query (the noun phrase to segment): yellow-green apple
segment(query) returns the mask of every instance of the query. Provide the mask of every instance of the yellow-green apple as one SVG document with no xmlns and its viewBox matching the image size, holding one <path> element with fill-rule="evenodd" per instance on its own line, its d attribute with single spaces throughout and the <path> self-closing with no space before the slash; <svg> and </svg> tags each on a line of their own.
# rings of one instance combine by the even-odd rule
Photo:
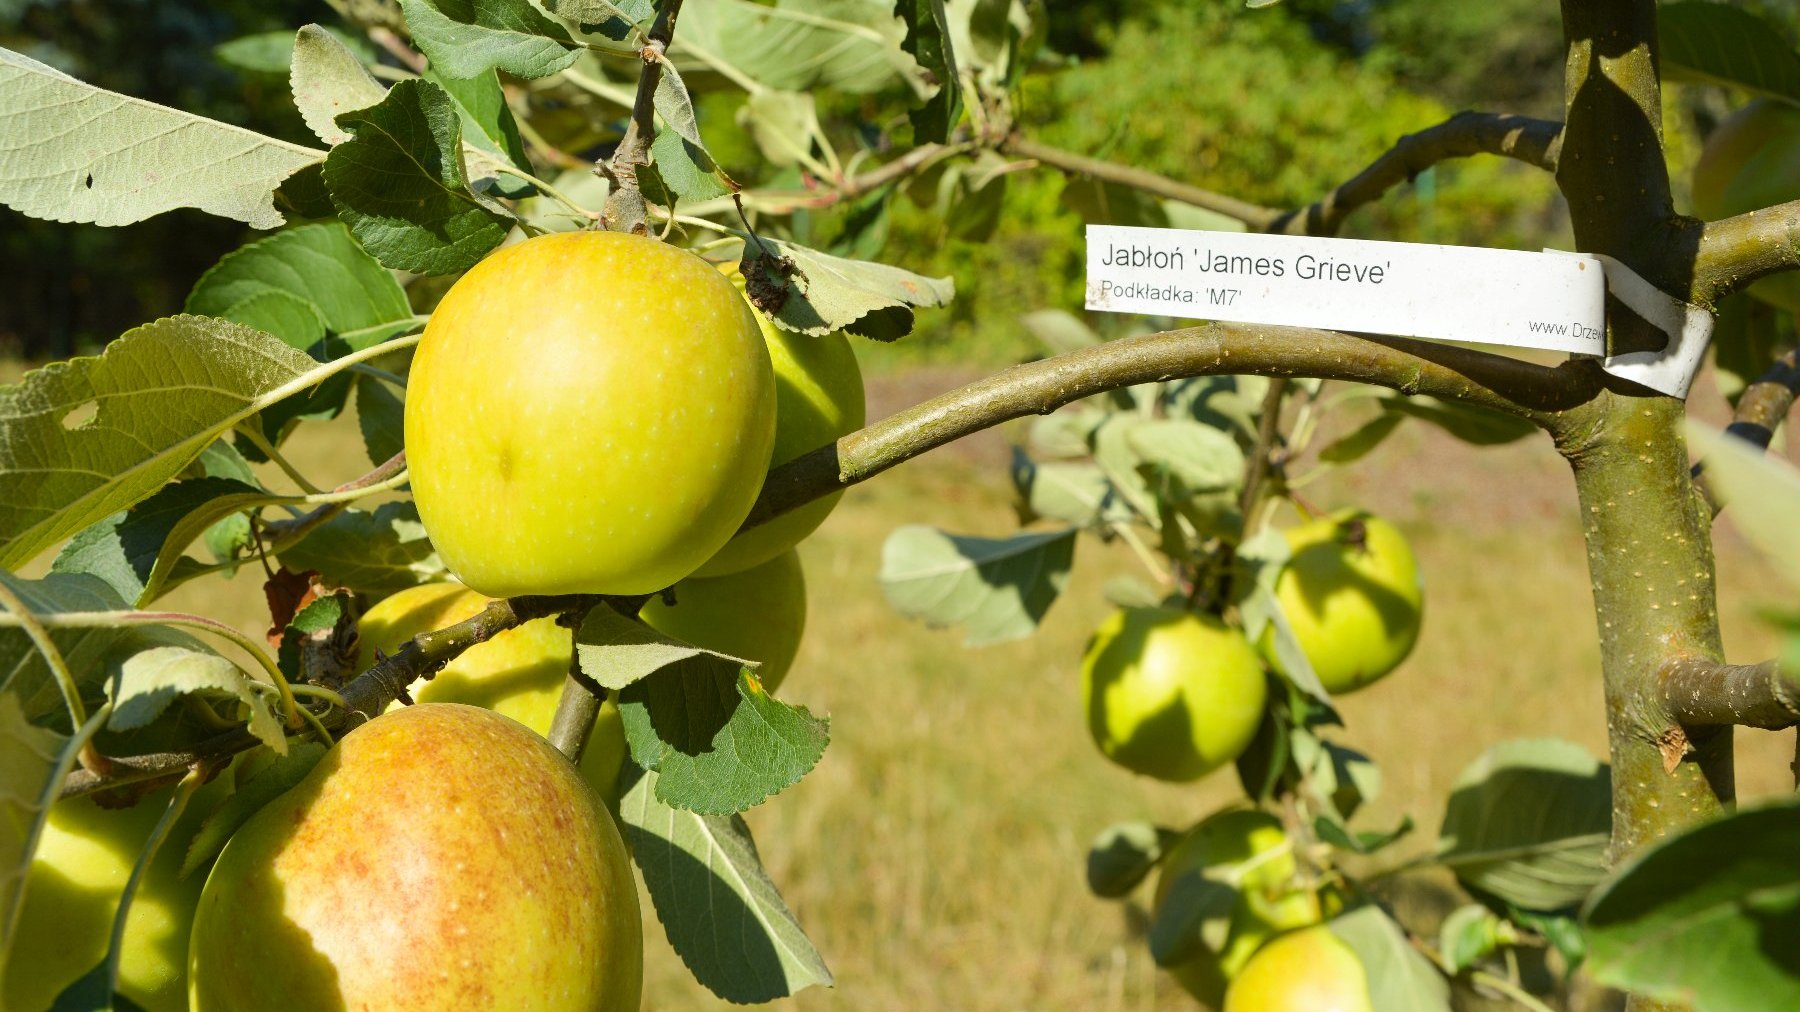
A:
<svg viewBox="0 0 1800 1012">
<path fill-rule="evenodd" d="M 231 838 L 206 881 L 194 922 L 188 968 L 195 1012 L 380 1008 L 387 1010 L 495 1009 L 625 1012 L 639 1008 L 642 974 L 642 936 L 636 890 L 623 841 L 611 817 L 574 768 L 540 736 L 502 714 L 462 704 L 428 703 L 386 713 L 348 733 L 297 786 L 259 811 Z"/>
<path fill-rule="evenodd" d="M 1708 138 L 1691 180 L 1695 213 L 1705 220 L 1714 221 L 1800 198 L 1800 106 L 1768 99 L 1756 99 L 1719 125 Z M 1800 311 L 1800 274 L 1790 272 L 1759 280 L 1747 290 L 1757 297 L 1790 310 Z"/>
<path fill-rule="evenodd" d="M 1223 1012 L 1373 1012 L 1366 971 L 1352 950 L 1322 924 L 1283 934 L 1264 945 L 1249 961 L 1227 991 Z"/>
<path fill-rule="evenodd" d="M 1169 971 L 1189 993 L 1214 1008 L 1223 1000 L 1228 983 L 1239 974 L 1261 944 L 1280 932 L 1317 923 L 1322 915 L 1316 894 L 1295 884 L 1297 865 L 1289 839 L 1277 818 L 1257 810 L 1233 810 L 1213 815 L 1190 830 L 1162 860 L 1154 902 L 1159 915 L 1183 876 L 1211 868 L 1215 877 L 1239 890 L 1223 946 L 1215 951 L 1205 947 L 1193 957 Z"/>
<path fill-rule="evenodd" d="M 1254 738 L 1266 700 L 1266 682 L 1260 662 L 1240 631 L 1213 617 L 1165 607 L 1122 609 L 1103 622 L 1092 638 L 1082 664 L 1083 699 L 1090 731 L 1103 753 L 1128 769 L 1165 780 L 1191 781 L 1237 758 Z"/>
<path fill-rule="evenodd" d="M 797 552 L 790 548 L 768 561 L 747 570 L 718 578 L 691 578 L 676 585 L 672 605 L 654 597 L 639 614 L 648 625 L 672 637 L 719 653 L 762 663 L 757 675 L 766 691 L 773 693 L 783 681 L 798 651 L 804 629 L 806 606 L 804 574 Z"/>
<path fill-rule="evenodd" d="M 866 411 L 864 390 L 859 365 L 848 341 L 841 332 L 815 337 L 783 331 L 752 306 L 772 360 L 776 386 L 776 426 L 771 468 L 832 442 L 864 425 Z M 797 544 L 820 526 L 841 498 L 842 491 L 815 500 L 736 536 L 695 573 L 701 577 L 715 577 L 741 571 L 768 561 Z M 741 289 L 743 281 L 734 264 L 720 267 Z"/>
<path fill-rule="evenodd" d="M 587 230 L 538 236 L 490 254 L 454 284 L 433 313 L 412 364 L 404 413 L 405 443 L 418 513 L 436 549 L 462 582 L 487 596 L 576 593 L 640 594 L 658 591 L 689 575 L 731 540 L 760 490 L 774 438 L 775 386 L 767 346 L 748 304 L 723 275 L 694 254 L 638 235 Z"/>
<path fill-rule="evenodd" d="M 94 967 L 106 954 L 118 902 L 145 843 L 167 808 L 173 789 L 152 793 L 129 809 L 107 810 L 86 796 L 59 801 L 52 807 L 26 877 L 24 900 L 0 987 L 0 1007 L 22 1011 L 47 1009 L 63 989 Z M 119 967 L 118 991 L 150 1012 L 176 1012 L 187 1008 L 186 957 L 188 935 L 204 877 L 198 873 L 183 881 L 178 875 L 187 844 L 206 816 L 231 792 L 232 774 L 229 769 L 195 792 L 147 869 L 128 914 Z"/>
<path fill-rule="evenodd" d="M 1284 532 L 1292 554 L 1277 581 L 1276 596 L 1298 643 L 1326 690 L 1335 694 L 1362 688 L 1387 675 L 1409 655 L 1417 639 L 1421 625 L 1422 587 L 1415 558 L 1401 533 L 1388 522 L 1359 511 L 1343 511 Z M 1263 632 L 1260 643 L 1266 660 L 1278 671 L 1284 671 L 1274 646 L 1273 625 Z"/>
<path fill-rule="evenodd" d="M 571 632 L 548 617 L 532 620 L 463 651 L 433 677 L 415 682 L 408 692 L 417 703 L 448 702 L 481 706 L 503 714 L 547 736 L 571 663 Z M 380 654 L 395 654 L 410 638 L 472 618 L 491 601 L 459 584 L 446 582 L 414 586 L 381 600 L 359 622 L 359 670 L 366 670 Z M 627 751 L 616 703 L 610 700 L 602 704 L 579 767 L 601 798 L 611 799 Z"/>
</svg>

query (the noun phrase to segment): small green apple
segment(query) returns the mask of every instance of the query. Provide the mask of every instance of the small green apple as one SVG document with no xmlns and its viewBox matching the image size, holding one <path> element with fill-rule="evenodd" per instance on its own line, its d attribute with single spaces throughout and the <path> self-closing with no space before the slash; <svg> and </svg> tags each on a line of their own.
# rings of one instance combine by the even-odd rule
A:
<svg viewBox="0 0 1800 1012">
<path fill-rule="evenodd" d="M 1714 221 L 1800 198 L 1800 107 L 1769 99 L 1756 99 L 1719 125 L 1708 138 L 1693 175 L 1692 190 L 1695 213 L 1705 220 Z M 1756 297 L 1790 310 L 1800 311 L 1800 275 L 1790 272 L 1759 280 L 1747 290 Z"/>
<path fill-rule="evenodd" d="M 541 737 L 509 718 L 478 707 L 428 702 L 382 715 L 345 735 L 300 784 L 256 813 L 230 840 L 207 878 L 193 925 L 188 971 L 195 1012 L 339 1009 L 429 1010 L 482 1009 L 636 1012 L 642 984 L 642 935 L 636 889 L 624 843 L 612 818 L 572 766 Z"/>
<path fill-rule="evenodd" d="M 797 552 L 790 548 L 768 561 L 732 575 L 707 579 L 689 578 L 674 587 L 674 605 L 653 598 L 639 613 L 646 624 L 670 636 L 729 656 L 761 662 L 758 677 L 767 692 L 776 692 L 796 657 L 804 630 L 806 607 L 804 574 Z"/>
<path fill-rule="evenodd" d="M 480 706 L 508 716 L 542 735 L 547 735 L 571 664 L 571 632 L 548 617 L 532 620 L 465 650 L 431 678 L 417 680 L 408 691 L 416 703 L 445 702 Z M 472 618 L 491 601 L 456 582 L 414 586 L 383 599 L 362 616 L 359 625 L 359 671 L 375 664 L 376 653 L 393 654 L 413 637 Z M 616 703 L 609 699 L 602 706 L 579 765 L 583 775 L 602 798 L 611 799 L 627 751 Z"/>
<path fill-rule="evenodd" d="M 27 874 L 24 899 L 0 987 L 0 1008 L 23 1010 L 47 1009 L 62 990 L 93 968 L 106 954 L 118 902 L 143 846 L 167 808 L 173 789 L 154 791 L 129 809 L 108 811 L 86 796 L 59 801 L 52 808 Z M 187 1009 L 186 959 L 187 937 L 205 876 L 178 877 L 187 844 L 206 816 L 231 792 L 232 774 L 229 769 L 195 792 L 141 881 L 128 916 L 119 969 L 118 991 L 150 1012 L 176 1012 Z"/>
<path fill-rule="evenodd" d="M 576 593 L 638 594 L 658 591 L 693 573 L 733 537 L 761 489 L 774 439 L 775 385 L 766 344 L 748 303 L 718 271 L 694 254 L 642 236 L 589 230 L 538 236 L 491 254 L 455 283 L 432 314 L 412 364 L 404 413 L 405 442 L 418 513 L 435 547 L 463 583 L 488 596 Z"/>
<path fill-rule="evenodd" d="M 1255 736 L 1266 700 L 1266 683 L 1260 662 L 1242 634 L 1214 617 L 1166 607 L 1121 609 L 1102 623 L 1091 640 L 1082 664 L 1083 701 L 1091 734 L 1104 754 L 1130 770 L 1165 780 L 1191 781 L 1237 758 Z"/>
<path fill-rule="evenodd" d="M 1412 651 L 1421 626 L 1422 587 L 1416 562 L 1402 534 L 1389 523 L 1363 512 L 1343 511 L 1284 532 L 1292 555 L 1277 581 L 1276 596 L 1300 646 L 1326 690 L 1337 695 L 1372 684 L 1395 669 Z M 1276 671 L 1284 671 L 1274 648 L 1273 626 L 1260 637 L 1263 655 Z"/>
<path fill-rule="evenodd" d="M 1366 971 L 1352 950 L 1325 926 L 1317 925 L 1284 934 L 1267 943 L 1252 957 L 1232 983 L 1225 997 L 1224 1012 L 1373 1012 Z"/>
<path fill-rule="evenodd" d="M 1170 971 L 1178 982 L 1199 1000 L 1215 1008 L 1223 1000 L 1228 983 L 1238 975 L 1262 943 L 1281 932 L 1318 923 L 1321 917 L 1320 902 L 1312 892 L 1294 887 L 1297 864 L 1288 838 L 1278 818 L 1257 810 L 1233 810 L 1213 815 L 1190 830 L 1162 860 L 1154 904 L 1160 912 L 1181 876 L 1212 866 L 1239 890 L 1224 946 L 1217 951 L 1206 950 Z"/>
<path fill-rule="evenodd" d="M 840 332 L 815 337 L 783 331 L 752 306 L 769 351 L 776 383 L 776 426 L 771 468 L 828 444 L 864 425 L 866 414 L 864 389 L 858 362 L 847 339 Z M 735 537 L 694 574 L 703 577 L 722 576 L 758 565 L 795 546 L 820 526 L 842 497 L 841 490 L 813 501 Z M 744 281 L 733 264 L 720 267 L 741 290 Z"/>
</svg>

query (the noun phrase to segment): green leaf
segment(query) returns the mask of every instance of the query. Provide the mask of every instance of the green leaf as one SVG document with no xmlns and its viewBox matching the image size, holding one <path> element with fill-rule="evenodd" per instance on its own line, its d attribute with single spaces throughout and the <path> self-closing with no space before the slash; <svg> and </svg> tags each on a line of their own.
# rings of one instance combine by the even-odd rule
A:
<svg viewBox="0 0 1800 1012">
<path fill-rule="evenodd" d="M 619 714 L 634 763 L 657 773 L 656 796 L 667 805 L 709 815 L 725 815 L 746 810 L 798 781 L 817 764 L 828 742 L 828 721 L 769 696 L 752 674 L 738 663 L 702 654 L 677 662 L 624 688 L 619 695 Z"/>
<path fill-rule="evenodd" d="M 900 48 L 906 28 L 895 14 L 894 0 L 778 0 L 772 7 L 749 0 L 687 0 L 670 53 L 688 72 L 690 67 L 720 70 L 731 80 L 747 79 L 769 89 L 792 91 L 828 90 L 869 95 L 903 82 L 920 95 L 926 87 L 915 61 Z"/>
<path fill-rule="evenodd" d="M 1579 746 L 1560 739 L 1515 739 L 1495 745 L 1462 772 L 1452 791 L 1440 833 L 1439 858 L 1466 884 L 1527 909 L 1555 910 L 1580 902 L 1604 876 L 1612 815 L 1609 770 Z"/>
<path fill-rule="evenodd" d="M 374 79 L 354 52 L 334 35 L 316 24 L 308 24 L 297 31 L 290 73 L 290 86 L 295 104 L 308 128 L 326 144 L 335 146 L 349 139 L 351 134 L 337 123 L 338 116 L 380 104 L 388 90 Z"/>
<path fill-rule="evenodd" d="M 1042 517 L 1081 527 L 1129 521 L 1132 515 L 1130 510 L 1114 496 L 1112 486 L 1097 464 L 1086 462 L 1058 462 L 1036 463 L 1015 446 L 1011 474 L 1022 503 L 1021 518 L 1025 523 Z"/>
<path fill-rule="evenodd" d="M 1086 458 L 1092 454 L 1091 438 L 1109 416 L 1106 410 L 1084 405 L 1073 410 L 1055 412 L 1035 419 L 1030 428 L 1027 443 L 1035 457 L 1046 459 Z"/>
<path fill-rule="evenodd" d="M 1441 924 L 1439 934 L 1439 950 L 1456 973 L 1474 966 L 1501 947 L 1501 932 L 1505 922 L 1482 904 L 1468 904 L 1451 912 Z"/>
<path fill-rule="evenodd" d="M 950 535 L 925 525 L 907 525 L 894 530 L 884 543 L 879 581 L 889 602 L 903 614 L 936 627 L 964 624 L 966 646 L 978 646 L 1026 637 L 1035 629 L 1065 584 L 1073 556 L 1076 529 L 1022 533 L 1009 538 L 995 539 Z"/>
<path fill-rule="evenodd" d="M 1086 862 L 1086 872 L 1089 889 L 1097 896 L 1108 898 L 1122 898 L 1135 889 L 1150 873 L 1179 835 L 1146 822 L 1133 821 L 1117 823 L 1104 829 L 1090 845 Z"/>
<path fill-rule="evenodd" d="M 910 113 L 916 143 L 945 143 L 962 116 L 961 84 L 957 70 L 943 0 L 897 0 L 894 11 L 906 24 L 906 35 L 901 47 L 938 82 L 938 89 L 928 101 Z"/>
<path fill-rule="evenodd" d="M 297 349 L 306 350 L 330 332 L 356 351 L 409 330 L 417 324 L 405 293 L 393 276 L 355 242 L 346 226 L 335 222 L 289 229 L 243 247 L 225 256 L 202 276 L 188 296 L 184 312 L 227 319 L 271 333 Z"/>
<path fill-rule="evenodd" d="M 1630 858 L 1590 899 L 1582 914 L 1588 946 L 1587 968 L 1596 981 L 1667 1001 L 1690 1005 L 1699 1012 L 1800 1007 L 1800 835 L 1800 800 L 1789 798 L 1759 807 L 1742 809 L 1648 847 Z"/>
<path fill-rule="evenodd" d="M 1397 429 L 1407 416 L 1403 413 L 1383 411 L 1365 424 L 1326 445 L 1318 454 L 1319 460 L 1334 464 L 1347 464 L 1359 460 L 1372 451 Z"/>
<path fill-rule="evenodd" d="M 1145 421 L 1129 429 L 1124 438 L 1138 457 L 1139 465 L 1174 478 L 1188 493 L 1236 489 L 1241 483 L 1245 467 L 1244 454 L 1233 437 L 1220 429 L 1184 418 L 1167 418 Z"/>
<path fill-rule="evenodd" d="M 651 165 L 639 171 L 645 195 L 655 202 L 670 206 L 682 201 L 697 202 L 728 196 L 734 189 L 706 151 L 672 131 L 660 131 L 651 143 Z"/>
<path fill-rule="evenodd" d="M 1255 645 L 1268 635 L 1280 667 L 1278 676 L 1312 699 L 1329 706 L 1330 695 L 1318 677 L 1297 638 L 1275 591 L 1277 581 L 1291 554 L 1287 541 L 1277 529 L 1266 526 L 1261 532 L 1239 545 L 1235 557 L 1238 573 L 1235 582 L 1240 594 L 1239 609 L 1247 638 Z"/>
<path fill-rule="evenodd" d="M 286 753 L 286 738 L 282 723 L 274 710 L 274 687 L 266 682 L 257 682 L 230 661 L 210 651 L 165 645 L 138 652 L 121 663 L 118 680 L 109 687 L 115 704 L 107 728 L 120 732 L 149 726 L 175 699 L 191 693 L 234 697 L 249 708 L 248 731 L 278 753 Z"/>
<path fill-rule="evenodd" d="M 325 162 L 324 178 L 338 212 L 364 248 L 385 266 L 431 275 L 454 273 L 472 266 L 502 241 L 513 219 L 501 207 L 472 193 L 463 159 L 460 113 L 443 89 L 425 80 L 398 82 L 377 106 L 341 114 L 337 122 L 356 137 L 333 148 Z"/>
<path fill-rule="evenodd" d="M 1800 583 L 1800 473 L 1791 465 L 1740 440 L 1697 423 L 1687 423 L 1687 438 L 1700 457 L 1705 481 L 1718 500 L 1726 506 L 1731 523 L 1775 565 L 1777 572 L 1792 584 Z"/>
<path fill-rule="evenodd" d="M 66 704 L 59 688 L 35 646 L 22 628 L 0 628 L 0 694 L 14 698 L 22 707 L 25 718 L 34 723 L 55 725 L 59 730 L 68 728 Z M 127 605 L 103 580 L 86 574 L 50 573 L 40 580 L 28 580 L 0 568 L 0 583 L 4 583 L 33 614 L 42 615 L 75 612 L 98 612 L 124 609 Z M 84 699 L 99 701 L 100 693 L 92 690 L 104 680 L 107 663 L 130 634 L 113 626 L 50 630 L 51 638 L 66 661 Z"/>
<path fill-rule="evenodd" d="M 186 850 L 179 874 L 184 879 L 209 865 L 239 828 L 265 806 L 299 783 L 328 751 L 323 744 L 315 742 L 296 742 L 285 756 L 278 756 L 241 785 L 200 824 Z"/>
<path fill-rule="evenodd" d="M 73 736 L 66 736 L 35 724 L 19 695 L 0 684 L 0 966 L 11 951 L 24 894 L 25 881 L 51 806 L 55 802 L 83 744 L 96 732 L 106 718 L 105 710 L 91 714 L 88 723 Z M 17 639 L 24 639 L 23 633 L 15 631 Z"/>
<path fill-rule="evenodd" d="M 584 30 L 597 32 L 615 41 L 630 40 L 633 30 L 653 20 L 656 11 L 650 0 L 548 0 L 545 5 L 549 11 L 578 25 Z"/>
<path fill-rule="evenodd" d="M 1551 913 L 1526 910 L 1507 903 L 1507 915 L 1515 923 L 1542 936 L 1563 957 L 1565 978 L 1571 976 L 1586 961 L 1586 940 L 1579 922 L 1574 915 L 1566 913 Z"/>
<path fill-rule="evenodd" d="M 1408 397 L 1400 394 L 1383 395 L 1383 410 L 1399 412 L 1430 422 L 1462 441 L 1478 446 L 1497 445 L 1513 442 L 1537 431 L 1536 426 L 1526 419 L 1460 403 L 1444 401 L 1422 395 Z"/>
<path fill-rule="evenodd" d="M 1327 922 L 1328 929 L 1354 952 L 1364 968 L 1369 987 L 1370 1007 L 1386 1012 L 1450 1012 L 1449 984 L 1428 960 L 1410 945 L 1399 925 L 1378 906 L 1368 905 L 1349 911 Z"/>
<path fill-rule="evenodd" d="M 125 513 L 115 515 L 78 533 L 56 557 L 51 570 L 63 573 L 91 573 L 105 580 L 123 599 L 140 607 L 197 574 L 200 568 L 183 558 L 186 548 L 218 522 L 245 509 L 294 500 L 233 479 L 204 477 L 171 483 Z"/>
<path fill-rule="evenodd" d="M 457 108 L 462 120 L 465 150 L 471 157 L 471 170 L 476 154 L 493 159 L 515 168 L 530 170 L 530 165 L 515 119 L 506 101 L 497 73 L 491 70 L 476 77 L 466 79 L 448 78 L 428 69 L 426 77 L 444 89 Z M 532 187 L 515 177 L 500 174 L 490 183 L 505 197 L 521 197 L 533 192 Z"/>
<path fill-rule="evenodd" d="M 1058 355 L 1101 344 L 1103 340 L 1085 323 L 1072 314 L 1063 310 L 1047 309 L 1026 313 L 1020 321 L 1050 354 Z"/>
<path fill-rule="evenodd" d="M 1670 78 L 1736 86 L 1800 104 L 1800 54 L 1783 41 L 1782 33 L 1768 21 L 1751 12 L 1727 3 L 1693 1 L 1660 5 L 1657 12 L 1662 64 Z"/>
<path fill-rule="evenodd" d="M 885 264 L 845 259 L 784 241 L 765 238 L 752 242 L 747 237 L 744 258 L 740 265 L 752 301 L 781 328 L 818 337 L 839 330 L 883 341 L 897 340 L 913 329 L 913 308 L 945 306 L 955 295 L 952 278 L 931 279 Z M 756 252 L 758 243 L 773 254 Z"/>
<path fill-rule="evenodd" d="M 367 454 L 372 464 L 378 465 L 386 462 L 403 449 L 404 401 L 391 390 L 386 382 L 373 376 L 361 375 L 356 378 L 357 418 Z"/>
<path fill-rule="evenodd" d="M 429 542 L 414 505 L 410 502 L 385 503 L 372 512 L 349 508 L 310 533 L 307 537 L 279 554 L 280 563 L 294 572 L 317 571 L 326 583 L 379 597 L 419 584 L 445 579 L 446 569 Z"/>
<path fill-rule="evenodd" d="M 91 86 L 27 57 L 0 47 L 0 202 L 30 217 L 113 226 L 130 224 L 176 208 L 190 207 L 266 230 L 283 223 L 272 197 L 282 180 L 324 156 L 322 152 Z"/>
<path fill-rule="evenodd" d="M 1345 825 L 1327 813 L 1315 817 L 1313 828 L 1315 833 L 1323 842 L 1359 855 L 1371 855 L 1405 837 L 1415 827 L 1412 818 L 1406 815 L 1393 830 L 1381 831 L 1350 831 Z"/>
<path fill-rule="evenodd" d="M 812 942 L 807 938 L 764 869 L 747 826 L 739 816 L 705 816 L 671 807 L 660 801 L 656 772 L 641 772 L 620 798 L 620 815 L 637 864 L 672 947 L 697 979 L 720 998 L 737 1003 L 764 1002 L 791 995 L 813 985 L 832 986 L 833 978 Z"/>
<path fill-rule="evenodd" d="M 536 79 L 568 68 L 580 53 L 562 26 L 544 16 L 527 0 L 400 0 L 412 38 L 438 73 L 455 78 L 472 78 L 499 69 L 518 77 Z"/>
<path fill-rule="evenodd" d="M 137 328 L 109 344 L 102 356 L 74 359 L 31 372 L 19 384 L 0 389 L 0 567 L 15 568 L 61 539 L 149 496 L 188 466 L 216 437 L 241 421 L 341 370 L 343 362 L 322 364 L 269 335 L 225 321 L 179 315 Z"/>
<path fill-rule="evenodd" d="M 723 662 L 728 674 L 734 676 L 739 667 L 759 668 L 759 663 L 707 650 L 665 635 L 603 604 L 589 611 L 575 638 L 576 653 L 582 672 L 606 689 L 621 689 L 663 669 L 690 660 Z"/>
<path fill-rule="evenodd" d="M 290 74 L 297 42 L 295 31 L 278 30 L 241 36 L 213 47 L 213 53 L 221 62 L 244 71 L 285 77 Z M 334 29 L 326 28 L 328 33 L 366 65 L 375 62 L 375 50 L 366 39 L 350 36 Z"/>
<path fill-rule="evenodd" d="M 1795 314 L 1770 304 L 1747 292 L 1740 292 L 1728 297 L 1720 303 L 1712 337 L 1712 349 L 1720 390 L 1734 406 L 1745 387 L 1756 380 L 1772 365 L 1779 354 L 1797 343 Z"/>
</svg>

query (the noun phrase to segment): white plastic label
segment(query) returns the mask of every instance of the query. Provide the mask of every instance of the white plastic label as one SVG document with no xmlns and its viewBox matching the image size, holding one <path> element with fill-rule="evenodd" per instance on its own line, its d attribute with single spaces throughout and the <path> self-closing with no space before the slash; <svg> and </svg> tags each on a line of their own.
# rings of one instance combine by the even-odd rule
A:
<svg viewBox="0 0 1800 1012">
<path fill-rule="evenodd" d="M 1174 229 L 1094 225 L 1087 226 L 1087 309 L 1197 319 L 1285 325 L 1603 355 L 1606 281 L 1601 261 L 1587 256 L 1410 243 Z"/>
</svg>

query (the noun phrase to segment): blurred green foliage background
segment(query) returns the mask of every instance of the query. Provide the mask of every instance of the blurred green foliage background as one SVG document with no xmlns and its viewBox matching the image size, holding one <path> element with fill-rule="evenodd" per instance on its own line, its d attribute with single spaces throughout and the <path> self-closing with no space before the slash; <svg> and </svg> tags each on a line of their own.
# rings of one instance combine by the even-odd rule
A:
<svg viewBox="0 0 1800 1012">
<path fill-rule="evenodd" d="M 1355 173 L 1399 138 L 1466 107 L 1556 117 L 1561 101 L 1560 28 L 1554 0 L 1505 0 L 1447 4 L 1437 0 L 1288 0 L 1272 10 L 1246 10 L 1238 0 L 1074 0 L 1052 3 L 1047 46 L 1013 109 L 1025 134 L 1067 150 L 1135 165 L 1210 189 L 1277 208 L 1304 204 Z M 957 279 L 959 296 L 950 310 L 923 314 L 918 333 L 895 352 L 899 361 L 956 359 L 989 366 L 1035 353 L 1018 317 L 1036 307 L 1078 308 L 1082 293 L 1082 202 L 1093 190 L 1040 168 L 1002 175 L 980 199 L 934 206 L 936 176 L 919 180 L 857 244 L 855 253 Z M 242 35 L 339 20 L 321 0 L 0 0 L 0 42 L 98 85 L 301 142 L 310 142 L 290 103 L 282 74 L 235 69 L 217 58 L 213 47 Z M 135 324 L 177 311 L 188 288 L 212 261 L 251 236 L 239 225 L 184 211 L 120 230 L 35 222 L 0 207 L 0 352 L 36 360 L 92 350 Z M 1552 181 L 1541 172 L 1495 158 L 1446 163 L 1350 218 L 1344 235 L 1526 248 L 1569 243 L 1566 220 Z M 820 109 L 842 151 L 884 145 L 905 117 L 900 100 L 828 99 Z M 744 183 L 773 183 L 735 114 L 742 96 L 702 96 L 702 127 L 720 160 Z M 1672 88 L 1672 162 L 1698 151 L 1693 137 L 1725 112 L 1715 91 L 1685 100 Z M 796 219 L 792 230 L 801 241 L 833 238 L 844 231 L 842 210 Z M 601 123 L 570 154 L 593 158 L 617 135 Z M 554 110 L 555 95 L 533 90 L 533 115 Z M 1745 0 L 1745 5 L 1796 18 L 1776 0 Z"/>
</svg>

